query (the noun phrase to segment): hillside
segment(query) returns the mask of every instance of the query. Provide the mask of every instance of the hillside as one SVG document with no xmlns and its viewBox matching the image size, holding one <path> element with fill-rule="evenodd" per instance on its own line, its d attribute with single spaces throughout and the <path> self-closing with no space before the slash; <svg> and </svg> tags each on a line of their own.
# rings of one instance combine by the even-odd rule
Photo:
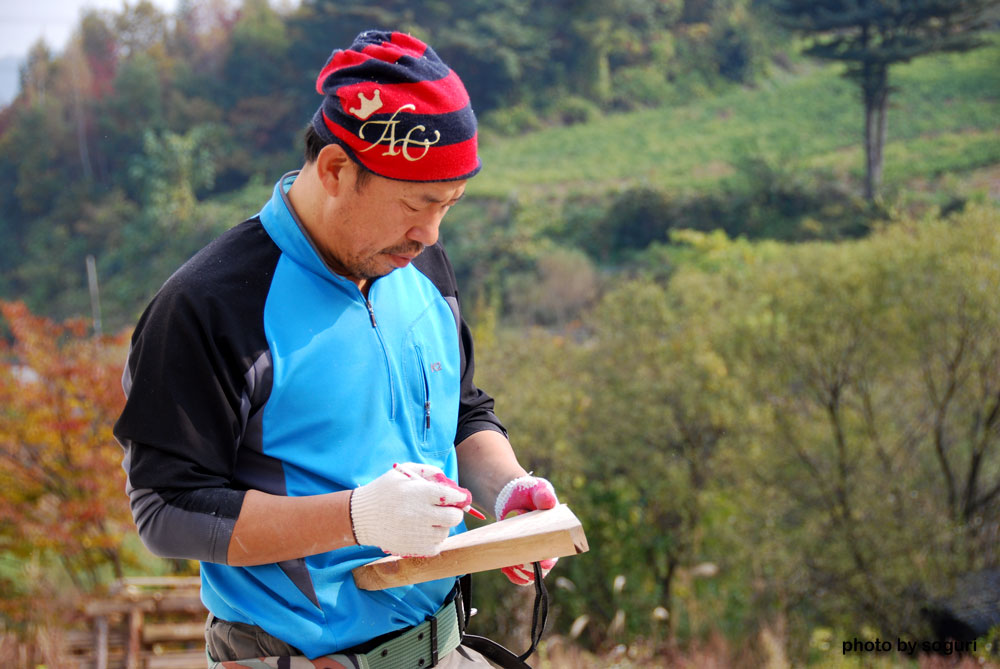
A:
<svg viewBox="0 0 1000 669">
<path fill-rule="evenodd" d="M 748 157 L 763 157 L 789 169 L 831 169 L 835 174 L 858 180 L 863 169 L 862 112 L 855 85 L 839 76 L 840 66 L 803 65 L 794 72 L 776 70 L 768 80 L 756 88 L 735 87 L 718 97 L 694 101 L 684 106 L 605 116 L 588 123 L 533 132 L 517 137 L 487 136 L 483 152 L 486 169 L 470 186 L 470 194 L 501 197 L 513 191 L 520 195 L 549 196 L 555 193 L 610 191 L 642 183 L 674 192 L 707 188 L 733 175 Z M 1000 162 L 1000 40 L 972 54 L 930 56 L 892 70 L 892 81 L 897 90 L 891 99 L 885 180 L 890 189 L 916 178 L 930 178 L 945 173 L 960 173 Z"/>
</svg>

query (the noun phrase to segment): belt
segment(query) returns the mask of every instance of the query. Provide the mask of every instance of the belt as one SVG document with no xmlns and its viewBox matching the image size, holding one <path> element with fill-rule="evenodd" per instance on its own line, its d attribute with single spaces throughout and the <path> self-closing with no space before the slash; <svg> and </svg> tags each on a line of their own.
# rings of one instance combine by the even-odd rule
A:
<svg viewBox="0 0 1000 669">
<path fill-rule="evenodd" d="M 362 669 L 422 669 L 435 666 L 439 657 L 451 652 L 461 644 L 462 636 L 455 599 L 453 599 L 438 610 L 436 614 L 422 623 L 362 654 L 354 655 L 360 662 Z"/>
<path fill-rule="evenodd" d="M 420 624 L 398 633 L 384 641 L 374 640 L 359 647 L 344 650 L 317 659 L 328 659 L 345 666 L 356 667 L 360 669 L 423 669 L 435 666 L 440 656 L 448 654 L 461 644 L 465 624 L 458 617 L 460 611 L 464 613 L 461 596 L 456 589 L 451 599 L 432 616 Z M 209 669 L 238 669 L 248 667 L 276 668 L 286 666 L 290 658 L 293 663 L 298 656 L 269 657 L 250 660 L 235 660 L 219 661 L 212 658 L 206 647 Z M 256 628 L 262 636 L 268 633 Z"/>
</svg>

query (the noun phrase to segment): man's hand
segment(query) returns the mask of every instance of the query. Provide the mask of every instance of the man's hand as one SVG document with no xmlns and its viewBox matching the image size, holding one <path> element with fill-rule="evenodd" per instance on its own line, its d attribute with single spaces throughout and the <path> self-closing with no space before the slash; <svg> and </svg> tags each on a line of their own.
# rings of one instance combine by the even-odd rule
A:
<svg viewBox="0 0 1000 669">
<path fill-rule="evenodd" d="M 403 556 L 431 556 L 437 554 L 450 529 L 462 521 L 464 507 L 470 503 L 471 494 L 448 479 L 441 470 L 433 466 L 414 463 L 403 463 L 397 465 L 375 480 L 354 490 L 351 497 L 350 512 L 355 537 L 359 545 L 374 545 L 387 553 Z"/>
<path fill-rule="evenodd" d="M 529 475 L 517 478 L 507 483 L 498 496 L 495 509 L 497 520 L 501 521 L 526 512 L 553 508 L 559 503 L 553 487 L 550 482 L 543 478 L 534 477 Z M 534 582 L 534 570 L 530 562 L 501 569 L 511 582 L 518 585 L 528 585 Z M 547 559 L 540 562 L 543 577 L 551 570 L 558 559 Z"/>
</svg>

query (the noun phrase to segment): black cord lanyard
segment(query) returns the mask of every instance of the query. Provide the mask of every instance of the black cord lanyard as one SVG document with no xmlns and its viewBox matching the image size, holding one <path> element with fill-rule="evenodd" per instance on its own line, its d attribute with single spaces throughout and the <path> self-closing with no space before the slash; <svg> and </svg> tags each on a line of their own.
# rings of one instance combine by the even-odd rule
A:
<svg viewBox="0 0 1000 669">
<path fill-rule="evenodd" d="M 533 565 L 534 570 L 535 598 L 532 615 L 531 644 L 527 651 L 519 656 L 498 643 L 482 636 L 467 634 L 463 636 L 462 644 L 480 653 L 499 666 L 505 669 L 532 669 L 525 661 L 535 652 L 543 634 L 548 614 L 548 594 L 544 583 L 541 565 L 536 561 Z M 466 603 L 471 602 L 470 579 L 464 577 L 462 586 L 465 590 L 464 599 Z"/>
<path fill-rule="evenodd" d="M 534 570 L 535 598 L 532 617 L 531 640 L 531 647 L 517 659 L 524 661 L 534 653 L 543 634 L 548 614 L 548 594 L 544 582 L 541 565 L 536 561 L 533 565 Z"/>
</svg>

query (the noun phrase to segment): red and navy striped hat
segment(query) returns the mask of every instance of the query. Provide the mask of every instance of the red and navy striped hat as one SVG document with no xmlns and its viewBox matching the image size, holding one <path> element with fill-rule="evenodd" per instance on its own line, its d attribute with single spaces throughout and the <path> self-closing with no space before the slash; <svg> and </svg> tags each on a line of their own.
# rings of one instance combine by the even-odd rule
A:
<svg viewBox="0 0 1000 669">
<path fill-rule="evenodd" d="M 477 125 L 468 94 L 457 74 L 441 61 L 432 49 L 417 38 L 399 32 L 367 31 L 359 34 L 349 49 L 334 51 L 317 78 L 316 90 L 325 97 L 313 119 L 313 127 L 324 141 L 338 143 L 357 161 L 378 175 L 397 180 L 426 182 L 467 179 L 479 171 L 481 163 L 477 153 Z"/>
</svg>

